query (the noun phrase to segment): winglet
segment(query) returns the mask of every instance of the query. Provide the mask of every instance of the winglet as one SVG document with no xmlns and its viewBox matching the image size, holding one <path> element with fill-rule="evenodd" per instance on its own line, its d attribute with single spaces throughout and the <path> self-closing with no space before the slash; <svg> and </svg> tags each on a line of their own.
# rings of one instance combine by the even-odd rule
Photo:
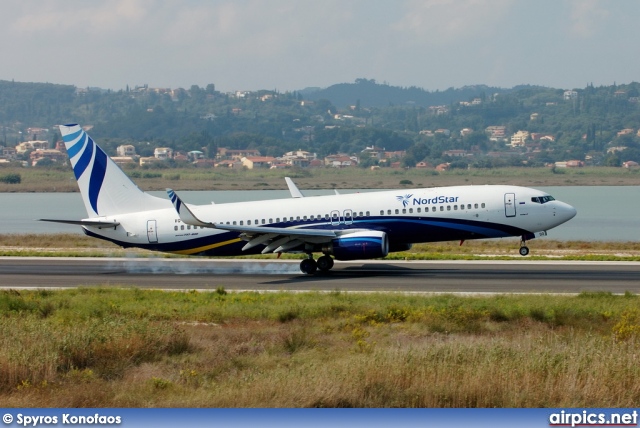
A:
<svg viewBox="0 0 640 428">
<path fill-rule="evenodd" d="M 206 227 L 215 227 L 214 223 L 206 223 L 197 218 L 189 208 L 178 196 L 172 189 L 167 188 L 166 190 L 168 195 L 182 222 L 186 224 L 201 226 Z"/>
<path fill-rule="evenodd" d="M 293 198 L 303 198 L 304 196 L 300 191 L 291 178 L 287 177 L 284 177 L 292 197 Z"/>
</svg>

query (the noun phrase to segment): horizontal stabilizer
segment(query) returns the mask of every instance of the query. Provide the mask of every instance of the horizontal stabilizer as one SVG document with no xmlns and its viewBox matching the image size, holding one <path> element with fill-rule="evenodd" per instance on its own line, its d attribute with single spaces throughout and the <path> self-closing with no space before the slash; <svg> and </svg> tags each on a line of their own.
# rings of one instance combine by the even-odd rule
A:
<svg viewBox="0 0 640 428">
<path fill-rule="evenodd" d="M 38 221 L 43 221 L 50 222 L 67 224 L 85 226 L 102 228 L 103 227 L 114 227 L 114 228 L 120 224 L 119 222 L 111 221 L 112 222 L 107 221 L 91 220 L 72 220 L 50 219 L 38 219 Z"/>
</svg>

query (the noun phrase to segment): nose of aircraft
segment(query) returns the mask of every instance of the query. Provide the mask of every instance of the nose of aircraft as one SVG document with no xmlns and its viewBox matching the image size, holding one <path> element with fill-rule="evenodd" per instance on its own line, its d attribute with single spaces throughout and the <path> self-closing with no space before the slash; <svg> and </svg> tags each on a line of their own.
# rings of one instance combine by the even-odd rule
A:
<svg viewBox="0 0 640 428">
<path fill-rule="evenodd" d="M 566 222 L 576 216 L 577 210 L 572 206 L 566 203 L 558 201 L 558 206 L 556 210 L 556 216 L 560 218 L 562 223 Z"/>
</svg>

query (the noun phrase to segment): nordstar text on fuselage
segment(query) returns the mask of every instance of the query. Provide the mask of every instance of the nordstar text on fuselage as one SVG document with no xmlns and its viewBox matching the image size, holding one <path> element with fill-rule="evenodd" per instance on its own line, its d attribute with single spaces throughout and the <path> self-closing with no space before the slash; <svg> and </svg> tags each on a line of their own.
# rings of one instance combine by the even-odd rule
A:
<svg viewBox="0 0 640 428">
<path fill-rule="evenodd" d="M 447 203 L 451 203 L 458 202 L 459 196 L 439 196 L 432 198 L 413 198 L 413 205 L 425 205 Z"/>
</svg>

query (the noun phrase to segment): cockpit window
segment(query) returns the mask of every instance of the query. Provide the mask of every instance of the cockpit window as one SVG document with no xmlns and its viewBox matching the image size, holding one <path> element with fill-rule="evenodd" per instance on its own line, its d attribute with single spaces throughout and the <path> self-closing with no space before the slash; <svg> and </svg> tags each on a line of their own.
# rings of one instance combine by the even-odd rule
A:
<svg viewBox="0 0 640 428">
<path fill-rule="evenodd" d="M 531 201 L 535 203 L 538 203 L 543 204 L 552 201 L 556 200 L 555 199 L 553 196 L 547 195 L 549 196 L 533 197 L 532 196 Z"/>
</svg>

